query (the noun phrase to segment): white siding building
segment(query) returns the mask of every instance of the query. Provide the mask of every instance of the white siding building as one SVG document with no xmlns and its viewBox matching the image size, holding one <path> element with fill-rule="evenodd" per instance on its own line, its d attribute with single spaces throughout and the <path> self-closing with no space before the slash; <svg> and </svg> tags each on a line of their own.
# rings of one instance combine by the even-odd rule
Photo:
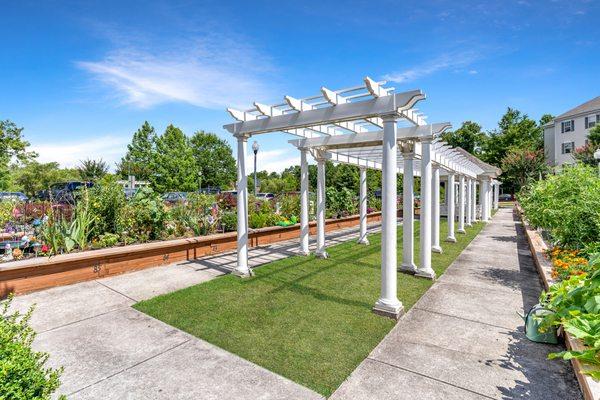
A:
<svg viewBox="0 0 600 400">
<path fill-rule="evenodd" d="M 566 163 L 572 163 L 575 161 L 572 154 L 576 148 L 583 146 L 587 143 L 587 137 L 590 129 L 600 122 L 600 96 L 595 98 L 572 109 L 558 116 L 552 121 L 544 126 L 544 144 L 545 154 L 548 164 L 552 166 L 560 166 Z"/>
</svg>

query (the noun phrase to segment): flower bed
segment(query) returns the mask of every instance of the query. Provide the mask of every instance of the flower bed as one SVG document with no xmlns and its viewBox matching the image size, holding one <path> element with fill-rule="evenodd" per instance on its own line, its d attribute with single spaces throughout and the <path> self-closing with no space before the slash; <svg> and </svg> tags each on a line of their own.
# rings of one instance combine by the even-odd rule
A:
<svg viewBox="0 0 600 400">
<path fill-rule="evenodd" d="M 524 227 L 534 261 L 540 275 L 545 290 L 548 291 L 551 287 L 559 282 L 557 274 L 555 273 L 556 267 L 551 259 L 552 252 L 542 237 L 542 233 L 528 225 L 521 208 L 516 204 L 516 209 L 520 213 L 522 222 Z M 572 357 L 571 362 L 582 392 L 586 400 L 595 400 L 600 399 L 600 382 L 596 381 L 589 375 L 585 374 L 585 371 L 590 369 L 590 366 L 582 364 L 580 360 Z M 583 352 L 587 349 L 584 343 L 569 332 L 564 332 L 565 344 L 570 351 Z"/>
<path fill-rule="evenodd" d="M 541 329 L 553 326 L 562 327 L 566 332 L 569 351 L 549 355 L 549 359 L 560 358 L 573 361 L 577 373 L 581 373 L 600 381 L 600 178 L 595 169 L 581 165 L 565 167 L 560 174 L 550 176 L 545 180 L 536 182 L 518 197 L 528 222 L 538 231 L 528 231 L 528 236 L 535 236 L 530 232 L 535 232 L 539 238 L 530 240 L 533 255 L 540 266 L 542 276 L 549 275 L 544 281 L 547 289 L 540 297 L 540 304 L 552 312 L 542 318 Z M 540 247 L 546 247 L 546 254 L 540 254 Z M 589 379 L 581 378 L 579 382 L 585 382 Z M 600 390 L 596 395 L 595 399 L 600 398 Z"/>
<path fill-rule="evenodd" d="M 236 249 L 237 239 L 236 231 L 199 237 L 171 240 L 77 252 L 49 257 L 41 257 L 4 263 L 0 265 L 0 298 L 12 293 L 20 294 L 50 287 L 64 285 L 121 273 L 195 259 L 200 257 Z M 268 227 L 250 231 L 249 242 L 251 247 L 266 245 L 271 243 L 295 239 L 299 237 L 301 227 L 297 224 L 285 227 Z M 326 231 L 328 232 L 355 226 L 359 223 L 359 215 L 337 219 L 326 219 Z M 380 222 L 381 213 L 377 212 L 368 216 L 368 223 Z M 316 222 L 310 222 L 310 234 L 316 234 Z"/>
</svg>

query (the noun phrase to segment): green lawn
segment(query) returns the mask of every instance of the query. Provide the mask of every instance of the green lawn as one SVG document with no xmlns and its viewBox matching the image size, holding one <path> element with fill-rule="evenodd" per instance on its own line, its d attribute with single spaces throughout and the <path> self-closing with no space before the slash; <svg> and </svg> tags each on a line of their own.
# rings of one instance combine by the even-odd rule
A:
<svg viewBox="0 0 600 400">
<path fill-rule="evenodd" d="M 378 298 L 380 287 L 380 234 L 369 236 L 371 246 L 363 246 L 348 242 L 329 248 L 330 259 L 325 260 L 296 256 L 268 264 L 256 269 L 256 276 L 245 280 L 230 275 L 136 304 L 135 308 L 180 329 L 216 345 L 325 395 L 329 396 L 395 325 L 392 320 L 372 314 L 371 309 Z M 444 254 L 432 254 L 433 268 L 439 276 L 483 227 L 479 223 L 467 230 L 467 235 L 456 234 L 458 243 L 442 243 Z M 408 311 L 431 285 L 432 281 L 398 273 L 398 296 Z M 402 259 L 402 230 L 399 226 L 398 243 L 398 262 Z M 444 220 L 441 229 L 441 237 L 445 239 L 447 228 Z M 415 253 L 417 264 L 419 251 L 417 236 Z"/>
</svg>

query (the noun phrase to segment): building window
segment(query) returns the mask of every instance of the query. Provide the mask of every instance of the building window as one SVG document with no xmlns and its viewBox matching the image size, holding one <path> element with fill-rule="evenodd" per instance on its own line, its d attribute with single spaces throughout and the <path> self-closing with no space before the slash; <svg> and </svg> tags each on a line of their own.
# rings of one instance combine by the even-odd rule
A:
<svg viewBox="0 0 600 400">
<path fill-rule="evenodd" d="M 564 142 L 566 143 L 562 143 L 561 147 L 562 151 L 562 154 L 569 154 L 573 152 L 574 150 L 574 142 Z"/>
<path fill-rule="evenodd" d="M 567 120 L 569 121 L 565 121 L 561 122 L 561 131 L 562 133 L 574 131 L 574 120 Z"/>
<path fill-rule="evenodd" d="M 585 128 L 588 129 L 592 128 L 598 124 L 599 122 L 600 124 L 600 114 L 596 114 L 588 117 L 585 117 Z"/>
</svg>

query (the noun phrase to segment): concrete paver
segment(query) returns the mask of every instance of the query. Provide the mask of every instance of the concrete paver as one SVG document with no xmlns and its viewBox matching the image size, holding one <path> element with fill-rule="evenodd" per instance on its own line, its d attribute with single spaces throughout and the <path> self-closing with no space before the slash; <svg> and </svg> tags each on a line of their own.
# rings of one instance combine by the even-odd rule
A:
<svg viewBox="0 0 600 400">
<path fill-rule="evenodd" d="M 569 363 L 545 360 L 548 352 L 557 351 L 562 347 L 529 342 L 523 332 L 523 321 L 515 312 L 522 313 L 537 302 L 541 288 L 520 224 L 509 209 L 500 209 L 493 219 L 460 255 L 434 285 L 399 322 L 333 395 L 331 399 L 455 399 L 483 398 L 494 399 L 569 400 L 581 399 L 581 394 Z"/>
<path fill-rule="evenodd" d="M 283 399 L 320 399 L 322 396 L 300 385 L 135 310 L 130 306 L 138 301 L 191 286 L 230 272 L 236 262 L 235 252 L 209 257 L 61 287 L 54 288 L 15 297 L 12 308 L 25 312 L 32 304 L 37 305 L 30 324 L 38 333 L 34 345 L 35 349 L 50 353 L 49 365 L 55 367 L 64 366 L 59 393 L 68 395 L 69 399 Z M 250 265 L 254 267 L 298 253 L 297 240 L 249 250 Z M 357 227 L 328 234 L 328 245 L 356 239 Z M 379 231 L 379 226 L 370 226 L 372 232 Z"/>
</svg>

